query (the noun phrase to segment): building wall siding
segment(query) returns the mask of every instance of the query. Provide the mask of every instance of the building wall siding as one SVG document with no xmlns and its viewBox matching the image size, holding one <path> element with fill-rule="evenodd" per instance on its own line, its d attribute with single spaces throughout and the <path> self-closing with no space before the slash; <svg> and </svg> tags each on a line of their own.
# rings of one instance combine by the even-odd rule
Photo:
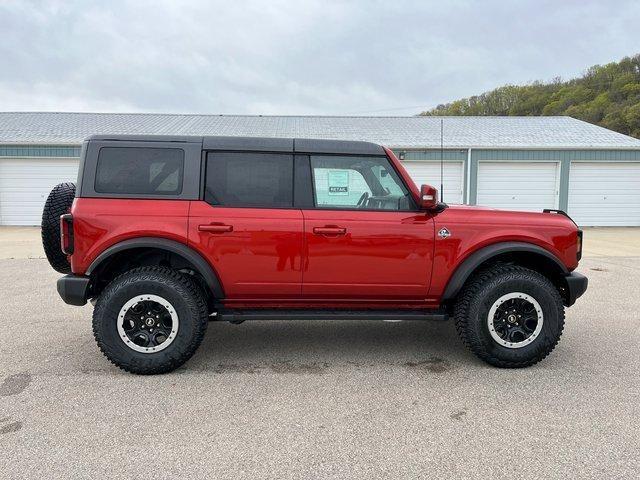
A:
<svg viewBox="0 0 640 480">
<path fill-rule="evenodd" d="M 69 157 L 67 158 L 79 157 L 81 148 L 80 146 L 58 146 L 36 145 L 0 145 L 0 157 Z"/>
<path fill-rule="evenodd" d="M 432 149 L 430 150 L 394 150 L 394 153 L 399 157 L 404 153 L 404 161 L 440 161 L 441 151 L 438 149 Z M 453 150 L 443 150 L 442 155 L 444 161 L 466 161 L 467 157 L 467 149 L 457 149 Z"/>
<path fill-rule="evenodd" d="M 563 159 L 576 160 L 599 161 L 640 161 L 640 150 L 472 150 L 472 154 L 473 160 L 501 160 L 524 161 L 538 161 L 549 160 L 562 161 Z"/>
</svg>

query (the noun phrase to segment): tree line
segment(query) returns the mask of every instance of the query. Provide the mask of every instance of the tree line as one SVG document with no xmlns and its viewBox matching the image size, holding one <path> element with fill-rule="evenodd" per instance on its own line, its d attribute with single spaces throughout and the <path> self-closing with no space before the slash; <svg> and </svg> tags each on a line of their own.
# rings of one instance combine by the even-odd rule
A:
<svg viewBox="0 0 640 480">
<path fill-rule="evenodd" d="M 564 115 L 583 120 L 625 134 L 640 138 L 640 54 L 607 64 L 591 66 L 581 77 L 565 81 L 557 77 L 549 82 L 537 81 L 525 86 L 506 85 L 482 94 L 440 105 L 419 115 L 432 116 L 446 115 L 451 116 L 539 116 Z"/>
</svg>

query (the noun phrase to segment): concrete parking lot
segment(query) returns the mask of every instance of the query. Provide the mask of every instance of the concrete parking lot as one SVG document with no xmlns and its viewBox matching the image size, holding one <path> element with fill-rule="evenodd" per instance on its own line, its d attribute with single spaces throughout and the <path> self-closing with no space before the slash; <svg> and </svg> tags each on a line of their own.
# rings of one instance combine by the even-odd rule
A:
<svg viewBox="0 0 640 480">
<path fill-rule="evenodd" d="M 0 478 L 337 478 L 637 478 L 640 467 L 640 299 L 640 229 L 589 229 L 585 235 L 585 256 L 579 269 L 591 279 L 587 294 L 568 313 L 562 342 L 547 360 L 527 370 L 499 370 L 483 364 L 463 348 L 451 323 L 401 322 L 249 322 L 239 325 L 211 322 L 204 343 L 193 359 L 175 373 L 152 377 L 133 376 L 116 369 L 102 357 L 94 342 L 90 324 L 92 306 L 77 308 L 63 304 L 55 291 L 56 274 L 42 257 L 36 229 L 0 229 Z"/>
</svg>

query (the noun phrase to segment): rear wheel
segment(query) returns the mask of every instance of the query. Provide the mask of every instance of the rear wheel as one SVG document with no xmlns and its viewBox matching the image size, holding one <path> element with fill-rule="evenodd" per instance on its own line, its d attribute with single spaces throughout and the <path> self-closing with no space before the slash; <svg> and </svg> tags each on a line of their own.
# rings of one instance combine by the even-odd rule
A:
<svg viewBox="0 0 640 480">
<path fill-rule="evenodd" d="M 477 356 L 491 365 L 507 368 L 527 367 L 536 363 L 545 358 L 554 348 L 558 342 L 564 328 L 564 309 L 560 295 L 551 281 L 537 272 L 516 265 L 495 265 L 476 274 L 465 286 L 456 303 L 454 311 L 456 328 L 465 345 Z"/>
<path fill-rule="evenodd" d="M 169 372 L 186 362 L 195 352 L 202 340 L 208 324 L 206 303 L 201 290 L 191 278 L 167 268 L 159 267 L 142 267 L 130 271 L 118 277 L 109 284 L 98 298 L 93 317 L 93 331 L 98 345 L 105 356 L 117 366 L 131 373 L 152 374 Z"/>
</svg>

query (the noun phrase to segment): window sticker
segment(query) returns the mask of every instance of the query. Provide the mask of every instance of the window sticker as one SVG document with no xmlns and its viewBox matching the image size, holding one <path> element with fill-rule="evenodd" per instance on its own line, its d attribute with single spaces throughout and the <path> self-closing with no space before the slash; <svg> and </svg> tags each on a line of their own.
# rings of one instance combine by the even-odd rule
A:
<svg viewBox="0 0 640 480">
<path fill-rule="evenodd" d="M 328 175 L 328 194 L 334 196 L 349 196 L 349 174 L 348 170 L 329 170 Z"/>
</svg>

